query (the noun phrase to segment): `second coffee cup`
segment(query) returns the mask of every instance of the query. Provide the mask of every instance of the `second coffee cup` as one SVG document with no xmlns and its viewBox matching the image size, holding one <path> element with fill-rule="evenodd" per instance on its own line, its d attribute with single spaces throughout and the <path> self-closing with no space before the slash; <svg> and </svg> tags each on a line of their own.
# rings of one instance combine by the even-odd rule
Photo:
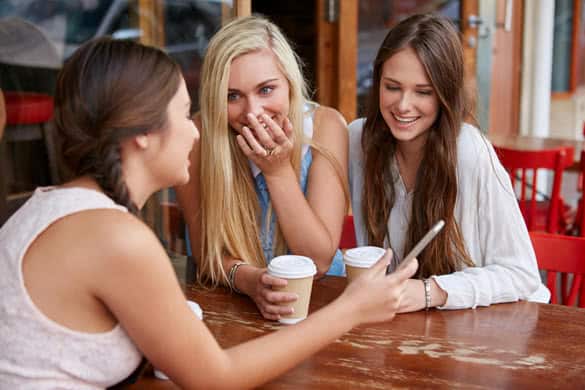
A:
<svg viewBox="0 0 585 390">
<path fill-rule="evenodd" d="M 293 324 L 301 321 L 307 317 L 312 287 L 313 278 L 317 271 L 314 262 L 308 257 L 293 255 L 282 255 L 271 260 L 268 266 L 268 273 L 273 276 L 287 280 L 287 286 L 278 288 L 272 288 L 276 291 L 292 292 L 298 294 L 298 300 L 283 305 L 293 306 L 293 313 L 287 316 L 281 316 L 279 322 L 286 324 Z"/>
<path fill-rule="evenodd" d="M 360 247 L 347 250 L 344 254 L 344 262 L 345 264 L 348 282 L 358 277 L 363 272 L 375 264 L 385 253 L 385 249 L 379 247 L 369 246 Z"/>
</svg>

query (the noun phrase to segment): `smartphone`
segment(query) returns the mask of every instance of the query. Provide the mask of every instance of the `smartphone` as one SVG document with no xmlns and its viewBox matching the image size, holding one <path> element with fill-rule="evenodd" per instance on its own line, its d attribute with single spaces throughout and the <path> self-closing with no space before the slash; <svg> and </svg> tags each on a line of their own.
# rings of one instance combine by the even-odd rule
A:
<svg viewBox="0 0 585 390">
<path fill-rule="evenodd" d="M 442 229 L 446 223 L 442 220 L 440 220 L 435 224 L 431 228 L 415 246 L 408 254 L 400 264 L 400 266 L 407 264 L 411 260 L 419 255 L 422 251 Z M 392 273 L 394 269 L 394 260 L 387 267 L 386 274 Z"/>
</svg>

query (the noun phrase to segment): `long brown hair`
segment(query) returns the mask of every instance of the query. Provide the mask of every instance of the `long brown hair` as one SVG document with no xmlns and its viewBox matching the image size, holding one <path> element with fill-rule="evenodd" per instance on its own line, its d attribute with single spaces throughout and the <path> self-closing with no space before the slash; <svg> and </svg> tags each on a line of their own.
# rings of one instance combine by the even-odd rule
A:
<svg viewBox="0 0 585 390">
<path fill-rule="evenodd" d="M 120 142 L 130 137 L 163 128 L 167 119 L 167 106 L 179 87 L 181 75 L 179 66 L 161 50 L 129 41 L 114 40 L 109 38 L 100 38 L 89 41 L 79 48 L 65 64 L 58 77 L 55 99 L 55 125 L 59 139 L 59 146 L 63 166 L 68 169 L 68 175 L 74 177 L 88 175 L 94 178 L 105 193 L 117 203 L 127 207 L 130 212 L 137 213 L 137 207 L 131 199 L 122 172 Z"/>
<path fill-rule="evenodd" d="M 389 237 L 388 222 L 395 199 L 394 185 L 397 173 L 392 167 L 397 149 L 397 143 L 379 110 L 379 93 L 383 64 L 401 49 L 412 48 L 423 65 L 439 101 L 439 111 L 436 121 L 429 130 L 422 160 L 418 169 L 414 189 L 410 222 L 406 236 L 404 249 L 406 254 L 435 222 L 442 218 L 445 222 L 445 228 L 418 257 L 420 264 L 417 277 L 425 278 L 430 276 L 451 273 L 466 265 L 473 265 L 464 244 L 461 232 L 454 216 L 458 187 L 456 170 L 457 166 L 457 138 L 464 118 L 471 114 L 465 95 L 463 54 L 459 36 L 449 20 L 440 15 L 413 15 L 398 24 L 386 36 L 376 56 L 373 73 L 373 83 L 368 102 L 367 115 L 361 140 L 365 163 L 364 167 L 365 173 L 362 207 L 369 244 L 382 246 L 385 239 Z"/>
</svg>

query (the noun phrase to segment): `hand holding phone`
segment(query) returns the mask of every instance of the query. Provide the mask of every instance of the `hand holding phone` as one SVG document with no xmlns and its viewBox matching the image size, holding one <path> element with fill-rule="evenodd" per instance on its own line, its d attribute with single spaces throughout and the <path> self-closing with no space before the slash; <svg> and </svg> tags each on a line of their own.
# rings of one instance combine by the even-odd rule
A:
<svg viewBox="0 0 585 390">
<path fill-rule="evenodd" d="M 442 220 L 440 220 L 435 224 L 431 228 L 415 246 L 408 254 L 404 259 L 399 266 L 399 268 L 403 266 L 413 259 L 417 257 L 422 251 L 442 229 L 446 223 Z M 386 274 L 392 273 L 393 269 L 393 262 L 388 265 L 386 270 Z"/>
</svg>

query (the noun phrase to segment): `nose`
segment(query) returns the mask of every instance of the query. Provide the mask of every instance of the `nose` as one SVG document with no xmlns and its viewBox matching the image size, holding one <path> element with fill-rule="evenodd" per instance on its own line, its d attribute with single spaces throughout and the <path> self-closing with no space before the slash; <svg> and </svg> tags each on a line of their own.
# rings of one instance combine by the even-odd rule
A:
<svg viewBox="0 0 585 390">
<path fill-rule="evenodd" d="M 193 121 L 192 120 L 193 132 L 193 140 L 195 141 L 199 139 L 200 138 L 200 134 L 199 130 Z"/>
<path fill-rule="evenodd" d="M 411 97 L 410 93 L 406 92 L 403 92 L 398 103 L 398 108 L 399 112 L 404 113 L 409 111 L 411 106 L 412 100 L 411 102 Z"/>
<path fill-rule="evenodd" d="M 255 116 L 257 117 L 263 113 L 264 111 L 262 103 L 258 98 L 254 96 L 250 96 L 247 100 L 247 113 L 251 113 Z"/>
</svg>

